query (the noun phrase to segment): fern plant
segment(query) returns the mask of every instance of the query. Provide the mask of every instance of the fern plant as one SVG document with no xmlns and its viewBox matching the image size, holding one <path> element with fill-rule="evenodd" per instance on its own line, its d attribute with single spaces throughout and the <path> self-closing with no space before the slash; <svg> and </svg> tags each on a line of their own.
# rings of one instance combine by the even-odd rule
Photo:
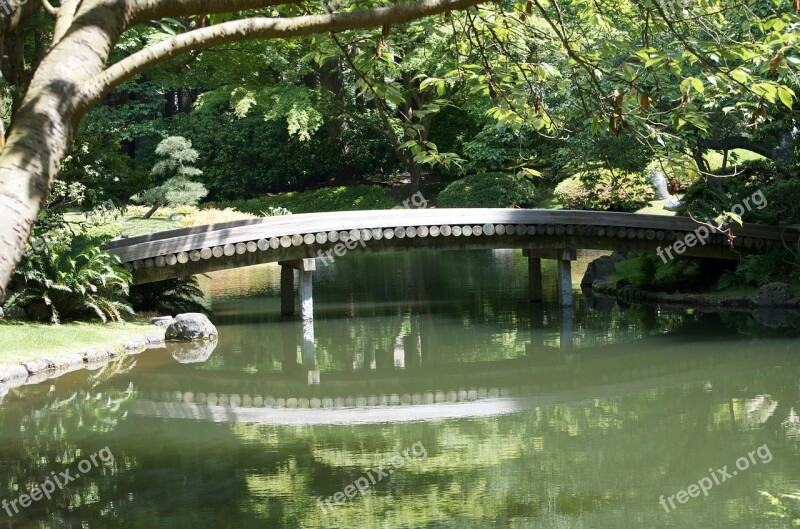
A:
<svg viewBox="0 0 800 529">
<path fill-rule="evenodd" d="M 791 267 L 791 262 L 788 258 L 788 252 L 782 249 L 772 249 L 763 254 L 744 256 L 735 270 L 724 273 L 716 285 L 718 290 L 742 286 L 762 286 L 776 279 Z"/>
<path fill-rule="evenodd" d="M 107 253 L 97 247 L 89 247 L 74 256 L 67 251 L 59 251 L 51 247 L 45 247 L 29 256 L 15 272 L 14 293 L 7 301 L 7 305 L 24 307 L 36 303 L 43 304 L 49 314 L 49 321 L 53 323 L 76 319 L 97 318 L 103 321 L 121 321 L 124 314 L 134 314 L 131 306 L 125 301 L 132 278 L 129 272 L 122 268 L 118 258 Z"/>
<path fill-rule="evenodd" d="M 194 276 L 169 279 L 164 281 L 133 286 L 130 292 L 130 299 L 135 311 L 150 311 L 165 314 L 176 315 L 183 312 L 197 312 L 208 313 L 207 309 L 198 301 L 203 298 L 204 294 Z"/>
</svg>

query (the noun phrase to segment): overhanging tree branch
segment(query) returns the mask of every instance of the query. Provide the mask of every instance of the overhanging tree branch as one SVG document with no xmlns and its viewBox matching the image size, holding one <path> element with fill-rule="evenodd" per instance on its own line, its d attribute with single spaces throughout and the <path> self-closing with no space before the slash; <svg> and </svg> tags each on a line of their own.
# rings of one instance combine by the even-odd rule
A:
<svg viewBox="0 0 800 529">
<path fill-rule="evenodd" d="M 129 24 L 133 25 L 150 20 L 168 17 L 186 16 L 198 14 L 213 14 L 226 13 L 267 7 L 284 4 L 294 3 L 299 0 L 171 0 L 167 1 L 161 0 L 140 0 L 130 7 L 129 14 Z"/>
<path fill-rule="evenodd" d="M 378 8 L 351 12 L 300 16 L 288 18 L 277 18 L 257 17 L 223 23 L 210 27 L 193 30 L 166 40 L 133 54 L 109 67 L 93 79 L 83 93 L 88 101 L 95 101 L 129 78 L 156 64 L 191 50 L 198 50 L 231 41 L 260 38 L 264 39 L 287 38 L 329 32 L 333 33 L 350 30 L 402 23 L 454 10 L 466 9 L 487 0 L 420 0 L 413 3 L 384 8 Z"/>
<path fill-rule="evenodd" d="M 50 4 L 49 0 L 40 0 L 43 7 L 48 13 L 54 16 L 55 16 L 57 12 L 57 8 L 51 4 Z"/>
</svg>

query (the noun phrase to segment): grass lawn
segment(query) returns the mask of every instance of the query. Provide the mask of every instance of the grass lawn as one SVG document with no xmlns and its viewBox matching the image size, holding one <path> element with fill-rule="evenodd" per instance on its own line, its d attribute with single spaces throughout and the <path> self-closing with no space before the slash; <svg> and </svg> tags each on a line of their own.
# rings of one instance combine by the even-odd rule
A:
<svg viewBox="0 0 800 529">
<path fill-rule="evenodd" d="M 554 188 L 545 188 L 543 187 L 539 189 L 540 196 L 535 207 L 538 209 L 562 209 L 563 207 L 559 200 L 555 195 Z"/>
<path fill-rule="evenodd" d="M 675 216 L 676 212 L 665 209 L 664 206 L 666 204 L 666 200 L 656 200 L 651 202 L 650 206 L 646 206 L 635 213 L 646 214 L 668 216 Z"/>
<path fill-rule="evenodd" d="M 10 364 L 69 353 L 80 353 L 92 348 L 112 348 L 135 336 L 142 336 L 164 331 L 146 322 L 111 323 L 107 324 L 93 323 L 70 323 L 58 325 L 37 324 L 24 322 L 1 322 L 0 327 L 0 339 L 3 344 L 0 354 L 0 363 Z"/>
<path fill-rule="evenodd" d="M 739 149 L 734 149 L 729 152 L 728 163 L 729 168 L 734 165 L 739 164 L 745 161 L 761 159 L 765 157 L 750 151 Z M 706 160 L 709 165 L 709 167 L 712 171 L 720 169 L 722 165 L 723 155 L 722 151 L 708 151 L 705 155 Z"/>
<path fill-rule="evenodd" d="M 163 218 L 154 218 L 146 219 L 139 217 L 124 217 L 121 226 L 121 234 L 129 237 L 133 237 L 141 235 L 145 235 L 158 232 L 181 228 L 180 223 Z"/>
<path fill-rule="evenodd" d="M 247 212 L 260 217 L 271 207 L 275 208 L 280 207 L 285 208 L 295 214 L 317 212 L 348 211 L 383 209 L 391 209 L 401 203 L 388 195 L 382 187 L 377 185 L 359 185 L 351 186 L 326 187 L 302 192 L 291 192 L 251 199 L 213 203 L 208 203 L 216 208 L 233 208 L 242 212 Z"/>
</svg>

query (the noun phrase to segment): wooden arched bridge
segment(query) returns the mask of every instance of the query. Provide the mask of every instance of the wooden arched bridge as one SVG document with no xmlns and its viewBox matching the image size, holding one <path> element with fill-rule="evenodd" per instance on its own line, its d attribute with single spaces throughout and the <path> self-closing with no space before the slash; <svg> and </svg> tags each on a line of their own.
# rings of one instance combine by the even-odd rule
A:
<svg viewBox="0 0 800 529">
<path fill-rule="evenodd" d="M 532 300 L 541 299 L 541 258 L 558 260 L 560 298 L 563 305 L 572 305 L 571 264 L 577 249 L 655 252 L 679 244 L 684 248 L 682 255 L 736 260 L 746 253 L 754 253 L 786 244 L 797 245 L 800 230 L 749 224 L 730 227 L 735 237 L 731 248 L 726 235 L 714 233 L 702 244 L 697 242 L 696 233 L 700 225 L 689 218 L 620 213 L 556 210 L 500 209 L 394 209 L 383 210 L 303 214 L 263 218 L 194 227 L 111 241 L 105 248 L 118 256 L 133 273 L 135 283 L 146 283 L 212 271 L 279 261 L 283 267 L 282 280 L 283 311 L 293 313 L 293 269 L 300 269 L 300 289 L 304 318 L 311 318 L 311 275 L 317 259 L 325 264 L 347 253 L 374 253 L 421 249 L 524 249 L 528 255 Z"/>
</svg>

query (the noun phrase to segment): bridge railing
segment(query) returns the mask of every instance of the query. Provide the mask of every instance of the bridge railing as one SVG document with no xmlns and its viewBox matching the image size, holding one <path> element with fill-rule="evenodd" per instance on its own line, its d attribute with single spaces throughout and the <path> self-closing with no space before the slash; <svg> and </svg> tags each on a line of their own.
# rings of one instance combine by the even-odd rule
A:
<svg viewBox="0 0 800 529">
<path fill-rule="evenodd" d="M 505 235 L 505 225 L 518 235 L 552 235 L 551 230 L 557 234 L 662 240 L 678 240 L 681 234 L 695 231 L 700 225 L 690 218 L 624 213 L 560 210 L 497 209 L 402 209 L 300 214 L 238 221 L 179 229 L 111 241 L 104 248 L 118 255 L 124 263 L 203 251 L 205 259 L 208 252 L 241 253 L 243 245 L 264 250 L 280 245 L 322 244 L 336 241 L 329 234 L 351 231 L 356 237 L 366 229 L 377 239 L 388 230 L 395 232 L 399 229 L 410 229 L 409 233 L 422 237 L 443 235 L 448 236 L 457 228 L 455 235 Z M 760 246 L 759 241 L 783 241 L 795 245 L 800 234 L 796 228 L 785 228 L 751 224 L 731 227 L 741 247 Z"/>
</svg>

